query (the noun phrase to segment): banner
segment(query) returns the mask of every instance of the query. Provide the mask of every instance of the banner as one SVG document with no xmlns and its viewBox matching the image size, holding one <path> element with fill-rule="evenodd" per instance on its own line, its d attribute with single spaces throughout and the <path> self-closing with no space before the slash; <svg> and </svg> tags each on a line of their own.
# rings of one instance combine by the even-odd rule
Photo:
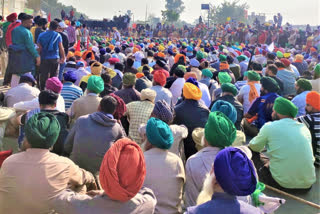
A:
<svg viewBox="0 0 320 214">
<path fill-rule="evenodd" d="M 204 10 L 210 10 L 210 8 L 209 4 L 201 4 L 201 9 Z"/>
<path fill-rule="evenodd" d="M 24 13 L 28 14 L 29 15 L 33 15 L 34 11 L 33 9 L 25 8 L 24 9 Z"/>
</svg>

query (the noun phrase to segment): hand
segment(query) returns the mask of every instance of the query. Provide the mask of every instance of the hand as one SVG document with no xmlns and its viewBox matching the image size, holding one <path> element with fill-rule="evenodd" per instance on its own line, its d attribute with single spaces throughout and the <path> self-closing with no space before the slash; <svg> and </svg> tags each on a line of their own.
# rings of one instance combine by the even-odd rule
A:
<svg viewBox="0 0 320 214">
<path fill-rule="evenodd" d="M 41 61 L 39 56 L 38 58 L 37 56 L 36 61 L 36 65 L 39 66 L 40 66 Z"/>
<path fill-rule="evenodd" d="M 104 191 L 102 190 L 90 190 L 92 191 L 88 191 L 86 194 L 92 197 L 99 195 L 103 195 Z"/>
<path fill-rule="evenodd" d="M 60 62 L 58 63 L 63 64 L 65 62 L 65 58 L 60 58 Z"/>
</svg>

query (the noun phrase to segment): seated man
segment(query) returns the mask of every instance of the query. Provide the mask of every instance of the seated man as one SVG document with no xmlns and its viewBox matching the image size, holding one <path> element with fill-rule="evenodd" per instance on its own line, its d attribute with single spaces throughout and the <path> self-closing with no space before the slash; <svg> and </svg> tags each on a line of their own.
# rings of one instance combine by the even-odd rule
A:
<svg viewBox="0 0 320 214">
<path fill-rule="evenodd" d="M 273 79 L 269 77 L 263 77 L 260 82 L 261 84 L 260 94 L 261 96 L 254 101 L 249 110 L 244 116 L 243 125 L 244 130 L 246 134 L 253 137 L 257 135 L 259 131 L 260 128 L 267 122 L 272 121 L 272 112 L 273 106 L 275 99 L 279 96 L 277 93 L 280 89 L 280 88 L 277 82 Z"/>
<path fill-rule="evenodd" d="M 123 89 L 116 91 L 114 94 L 118 96 L 123 99 L 123 101 L 127 104 L 133 101 L 137 101 L 140 100 L 140 96 L 141 96 L 140 92 L 137 91 L 134 87 L 136 83 L 136 75 L 129 72 L 124 74 L 123 77 L 122 85 Z"/>
<path fill-rule="evenodd" d="M 65 191 L 57 197 L 54 203 L 54 208 L 58 213 L 79 214 L 86 214 L 90 213 L 95 214 L 116 213 L 121 214 L 150 214 L 154 212 L 156 200 L 152 190 L 143 186 L 144 181 L 146 174 L 146 167 L 143 153 L 139 146 L 133 141 L 127 138 L 122 138 L 114 143 L 104 156 L 100 169 L 100 174 L 99 178 L 102 190 L 89 192 L 87 195 L 75 193 L 71 191 Z"/>
<path fill-rule="evenodd" d="M 306 95 L 312 90 L 312 86 L 309 80 L 305 79 L 300 79 L 296 82 L 295 87 L 297 94 L 292 100 L 292 103 L 296 106 L 298 107 L 298 112 L 297 117 L 300 116 L 305 115 L 306 99 Z"/>
<path fill-rule="evenodd" d="M 95 180 L 91 173 L 81 169 L 70 160 L 52 153 L 49 150 L 57 140 L 60 130 L 60 126 L 58 121 L 55 116 L 49 113 L 39 113 L 32 116 L 28 121 L 25 127 L 26 138 L 23 144 L 23 152 L 12 155 L 4 161 L 0 171 L 0 213 L 49 213 L 52 209 L 52 199 L 65 190 L 69 186 L 74 188 L 89 184 L 95 186 Z M 20 203 L 17 205 L 17 200 Z"/>
<path fill-rule="evenodd" d="M 199 194 L 202 188 L 203 183 L 207 174 L 209 173 L 216 156 L 221 149 L 230 146 L 235 140 L 237 131 L 232 121 L 222 112 L 217 111 L 210 113 L 209 118 L 204 130 L 204 137 L 201 139 L 204 143 L 204 148 L 189 158 L 186 163 L 186 183 L 185 190 L 186 206 L 192 206 L 196 205 L 196 201 Z"/>
<path fill-rule="evenodd" d="M 71 106 L 74 101 L 84 95 L 82 89 L 74 84 L 76 80 L 76 72 L 71 70 L 67 71 L 68 72 L 63 73 L 63 87 L 61 93 L 62 97 L 64 98 L 65 104 L 65 109 L 68 110 Z"/>
<path fill-rule="evenodd" d="M 313 151 L 315 158 L 315 164 L 316 166 L 320 166 L 320 125 L 319 127 L 320 121 L 320 95 L 318 92 L 312 91 L 307 94 L 306 99 L 306 115 L 297 118 L 298 121 L 304 123 L 309 129 L 311 133 L 312 139 L 312 143 Z"/>
<path fill-rule="evenodd" d="M 29 101 L 39 96 L 40 90 L 35 87 L 36 81 L 33 76 L 29 73 L 28 73 L 21 76 L 19 81 L 19 85 L 13 88 L 9 89 L 5 95 L 4 100 L 4 106 L 8 107 L 12 107 L 17 103 L 23 101 Z"/>
<path fill-rule="evenodd" d="M 114 142 L 124 136 L 123 131 L 121 127 L 114 118 L 113 113 L 114 115 L 117 105 L 116 99 L 110 96 L 105 96 L 100 102 L 97 112 L 87 115 L 80 117 L 76 122 L 69 134 L 65 142 L 64 148 L 65 154 L 70 155 L 70 159 L 72 160 L 81 167 L 93 173 L 99 172 L 100 165 L 104 155 Z M 88 87 L 90 88 L 90 78 Z"/>
<path fill-rule="evenodd" d="M 81 97 L 75 100 L 72 104 L 68 111 L 68 113 L 73 120 L 74 121 L 75 121 L 80 117 L 84 115 L 91 114 L 97 111 L 98 107 L 100 103 L 101 99 L 98 95 L 98 94 L 104 90 L 104 83 L 101 77 L 92 75 L 89 79 L 87 85 L 87 95 Z"/>
<path fill-rule="evenodd" d="M 181 213 L 181 205 L 184 182 L 185 182 L 185 176 L 184 167 L 180 157 L 168 151 L 172 145 L 174 140 L 170 128 L 167 124 L 160 120 L 152 117 L 148 121 L 146 129 L 147 137 L 147 141 L 144 154 L 146 163 L 146 176 L 144 186 L 153 190 L 157 200 L 157 204 L 155 209 L 155 213 L 163 214 L 176 213 Z"/>
<path fill-rule="evenodd" d="M 309 190 L 316 179 L 310 132 L 306 126 L 294 120 L 294 118 L 297 114 L 298 110 L 296 106 L 290 101 L 282 97 L 279 97 L 275 100 L 272 115 L 273 122 L 266 123 L 260 130 L 259 134 L 249 142 L 249 148 L 255 152 L 261 152 L 266 146 L 267 150 L 267 154 L 270 160 L 266 160 L 260 157 L 258 153 L 253 153 L 253 161 L 255 164 L 260 180 L 266 184 L 291 192 L 296 189 L 304 191 Z"/>
<path fill-rule="evenodd" d="M 230 147 L 219 152 L 216 157 L 209 176 L 205 180 L 203 189 L 198 198 L 198 206 L 188 207 L 186 214 L 220 213 L 254 214 L 260 214 L 264 213 L 260 209 L 246 203 L 237 199 L 236 196 L 246 196 L 252 194 L 256 188 L 257 180 L 254 167 L 247 155 L 239 149 Z"/>
</svg>

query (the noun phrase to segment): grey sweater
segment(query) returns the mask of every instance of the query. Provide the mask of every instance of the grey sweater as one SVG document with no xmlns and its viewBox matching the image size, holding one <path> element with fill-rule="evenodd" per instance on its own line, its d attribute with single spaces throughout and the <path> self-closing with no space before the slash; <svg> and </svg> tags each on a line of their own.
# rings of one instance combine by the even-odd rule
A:
<svg viewBox="0 0 320 214">
<path fill-rule="evenodd" d="M 125 136 L 124 132 L 121 126 L 115 120 L 110 118 L 105 114 L 101 112 L 96 112 L 89 115 L 81 116 L 83 117 L 78 118 L 75 124 L 69 134 L 65 142 L 64 150 L 67 155 L 70 154 L 70 159 L 74 161 L 80 167 L 93 173 L 94 174 L 99 171 L 102 160 L 105 154 L 112 144 L 119 139 Z"/>
</svg>

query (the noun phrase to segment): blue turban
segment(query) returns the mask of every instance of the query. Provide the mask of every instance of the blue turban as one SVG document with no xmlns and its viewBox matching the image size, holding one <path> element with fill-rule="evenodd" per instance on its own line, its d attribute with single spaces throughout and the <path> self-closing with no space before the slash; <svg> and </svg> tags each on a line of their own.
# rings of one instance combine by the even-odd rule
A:
<svg viewBox="0 0 320 214">
<path fill-rule="evenodd" d="M 70 71 L 65 72 L 63 75 L 64 80 L 70 82 L 75 83 L 77 80 L 76 72 L 72 70 L 68 70 Z"/>
<path fill-rule="evenodd" d="M 195 78 L 191 77 L 189 78 L 188 78 L 186 82 L 187 82 L 191 83 L 199 88 L 199 86 L 198 82 Z"/>
<path fill-rule="evenodd" d="M 163 100 L 158 100 L 155 104 L 152 114 L 154 115 L 161 120 L 168 124 L 169 123 L 173 120 L 173 111 L 171 107 Z"/>
<path fill-rule="evenodd" d="M 168 49 L 168 54 L 173 55 L 174 55 L 174 53 L 172 49 Z"/>
<path fill-rule="evenodd" d="M 230 103 L 226 101 L 220 100 L 219 100 L 215 102 L 211 109 L 211 112 L 218 111 L 223 113 L 234 123 L 236 122 L 237 118 L 237 112 L 234 106 Z"/>
<path fill-rule="evenodd" d="M 193 51 L 193 47 L 189 46 L 188 45 L 187 50 L 188 52 L 192 52 Z"/>
<path fill-rule="evenodd" d="M 149 143 L 161 149 L 170 149 L 174 141 L 173 135 L 171 130 L 169 126 L 166 123 L 159 119 L 153 117 L 148 120 L 148 122 L 146 128 L 146 132 L 147 138 Z"/>
<path fill-rule="evenodd" d="M 252 163 L 249 159 L 246 154 L 239 149 L 231 147 L 229 147 L 220 151 L 217 155 L 214 162 L 214 171 L 217 181 L 224 191 L 231 195 L 240 196 L 246 196 L 251 194 L 255 191 L 257 182 L 256 174 L 255 173 L 255 169 Z"/>
</svg>

